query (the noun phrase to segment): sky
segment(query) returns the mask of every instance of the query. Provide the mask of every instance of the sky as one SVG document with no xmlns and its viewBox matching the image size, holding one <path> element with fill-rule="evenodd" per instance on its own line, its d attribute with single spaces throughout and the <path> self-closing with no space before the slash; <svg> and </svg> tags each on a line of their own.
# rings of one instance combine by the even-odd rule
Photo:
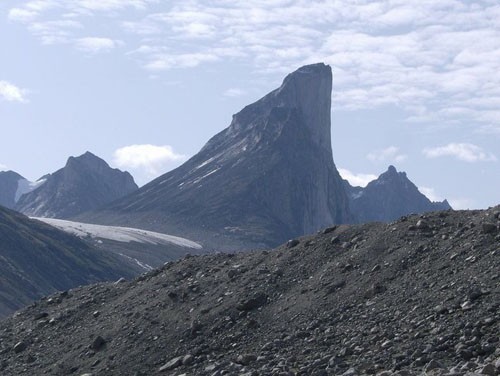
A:
<svg viewBox="0 0 500 376">
<path fill-rule="evenodd" d="M 447 0 L 244 0 L 0 0 L 0 170 L 14 170 L 32 181 L 63 166 L 67 158 L 90 151 L 106 160 L 111 166 L 130 171 L 140 186 L 179 165 L 197 152 L 213 136 L 230 124 L 232 115 L 280 85 L 285 75 L 308 63 L 325 62 L 333 69 L 332 118 L 332 141 L 334 160 L 342 176 L 355 185 L 365 185 L 392 165 L 404 172 L 432 200 L 448 199 L 454 209 L 483 208 L 500 204 L 500 3 L 496 0 L 473 1 Z"/>
</svg>

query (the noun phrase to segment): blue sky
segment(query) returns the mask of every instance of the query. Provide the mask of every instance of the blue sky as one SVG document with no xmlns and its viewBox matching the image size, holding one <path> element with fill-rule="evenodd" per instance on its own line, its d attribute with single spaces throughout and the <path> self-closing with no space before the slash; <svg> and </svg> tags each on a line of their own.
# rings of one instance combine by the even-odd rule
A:
<svg viewBox="0 0 500 376">
<path fill-rule="evenodd" d="M 500 4 L 496 1 L 421 0 L 385 1 L 186 0 L 181 2 L 152 0 L 1 0 L 0 5 L 0 130 L 0 169 L 12 169 L 32 180 L 63 166 L 68 156 L 91 151 L 108 161 L 112 166 L 130 170 L 140 185 L 178 165 L 199 150 L 209 138 L 230 124 L 232 114 L 278 86 L 286 74 L 305 64 L 319 62 L 331 64 L 334 76 L 332 106 L 332 140 L 334 159 L 343 176 L 355 184 L 364 184 L 385 170 L 390 163 L 406 173 L 432 199 L 448 198 L 454 208 L 481 208 L 500 204 Z"/>
</svg>

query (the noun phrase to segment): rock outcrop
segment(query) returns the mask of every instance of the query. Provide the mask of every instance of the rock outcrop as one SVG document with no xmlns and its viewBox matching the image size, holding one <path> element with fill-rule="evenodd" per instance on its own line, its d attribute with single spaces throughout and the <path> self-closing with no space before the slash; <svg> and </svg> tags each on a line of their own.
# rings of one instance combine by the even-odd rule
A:
<svg viewBox="0 0 500 376">
<path fill-rule="evenodd" d="M 405 172 L 398 172 L 394 166 L 389 166 L 388 170 L 382 174 L 375 180 L 371 182 L 364 188 L 351 186 L 345 180 L 345 186 L 349 196 L 351 211 L 356 222 L 362 223 L 375 221 L 390 222 L 410 213 L 423 213 L 427 212 L 451 209 L 451 207 L 447 201 L 439 202 L 432 202 L 423 194 L 418 189 L 408 178 Z"/>
<path fill-rule="evenodd" d="M 18 190 L 19 180 L 25 180 L 22 176 L 17 173 L 13 171 L 0 171 L 0 205 L 9 208 L 13 208 L 16 202 L 16 194 Z"/>
<path fill-rule="evenodd" d="M 331 68 L 323 63 L 301 67 L 286 77 L 280 87 L 235 115 L 229 127 L 212 138 L 201 151 L 180 167 L 156 179 L 132 194 L 108 206 L 104 210 L 79 218 L 85 221 L 95 221 L 107 224 L 121 224 L 178 234 L 223 249 L 273 246 L 289 238 L 313 232 L 332 223 L 342 223 L 350 220 L 347 195 L 333 161 L 331 146 L 330 123 L 332 76 Z"/>
<path fill-rule="evenodd" d="M 23 195 L 15 205 L 15 209 L 29 216 L 59 218 L 68 218 L 79 214 L 83 212 L 96 209 L 112 201 L 122 197 L 134 191 L 138 188 L 130 174 L 110 167 L 106 162 L 89 152 L 77 157 L 69 157 L 65 167 L 52 174 L 44 176 L 45 182 L 34 190 Z"/>
</svg>

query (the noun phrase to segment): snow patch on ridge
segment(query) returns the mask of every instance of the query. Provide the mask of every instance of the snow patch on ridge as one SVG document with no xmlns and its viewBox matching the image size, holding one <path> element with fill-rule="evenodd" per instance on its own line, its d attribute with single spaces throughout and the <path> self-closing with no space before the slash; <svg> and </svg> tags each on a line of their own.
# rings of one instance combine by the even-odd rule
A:
<svg viewBox="0 0 500 376">
<path fill-rule="evenodd" d="M 136 242 L 145 244 L 164 245 L 172 244 L 183 247 L 195 249 L 202 249 L 201 245 L 193 241 L 179 237 L 140 229 L 114 226 L 109 226 L 90 224 L 50 218 L 44 218 L 32 217 L 32 218 L 46 223 L 59 229 L 77 236 L 83 238 L 87 237 L 105 239 L 121 242 Z"/>
<path fill-rule="evenodd" d="M 155 269 L 154 268 L 148 264 L 144 263 L 140 261 L 135 258 L 128 256 L 122 253 L 119 253 L 121 256 L 126 258 L 137 264 L 138 266 L 147 271 L 151 271 Z"/>
</svg>

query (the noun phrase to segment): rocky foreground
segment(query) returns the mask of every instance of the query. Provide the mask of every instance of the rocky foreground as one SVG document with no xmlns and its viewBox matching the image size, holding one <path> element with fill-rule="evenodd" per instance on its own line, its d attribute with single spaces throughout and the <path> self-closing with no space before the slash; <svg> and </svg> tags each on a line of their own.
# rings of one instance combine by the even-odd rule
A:
<svg viewBox="0 0 500 376">
<path fill-rule="evenodd" d="M 272 251 L 187 257 L 134 280 L 88 286 L 60 293 L 44 299 L 0 323 L 0 374 L 5 375 L 267 375 L 355 375 L 368 374 L 391 375 L 498 375 L 500 370 L 500 206 L 484 211 L 452 211 L 405 217 L 391 224 L 378 223 L 327 228 L 319 234 L 294 240 Z"/>
</svg>

